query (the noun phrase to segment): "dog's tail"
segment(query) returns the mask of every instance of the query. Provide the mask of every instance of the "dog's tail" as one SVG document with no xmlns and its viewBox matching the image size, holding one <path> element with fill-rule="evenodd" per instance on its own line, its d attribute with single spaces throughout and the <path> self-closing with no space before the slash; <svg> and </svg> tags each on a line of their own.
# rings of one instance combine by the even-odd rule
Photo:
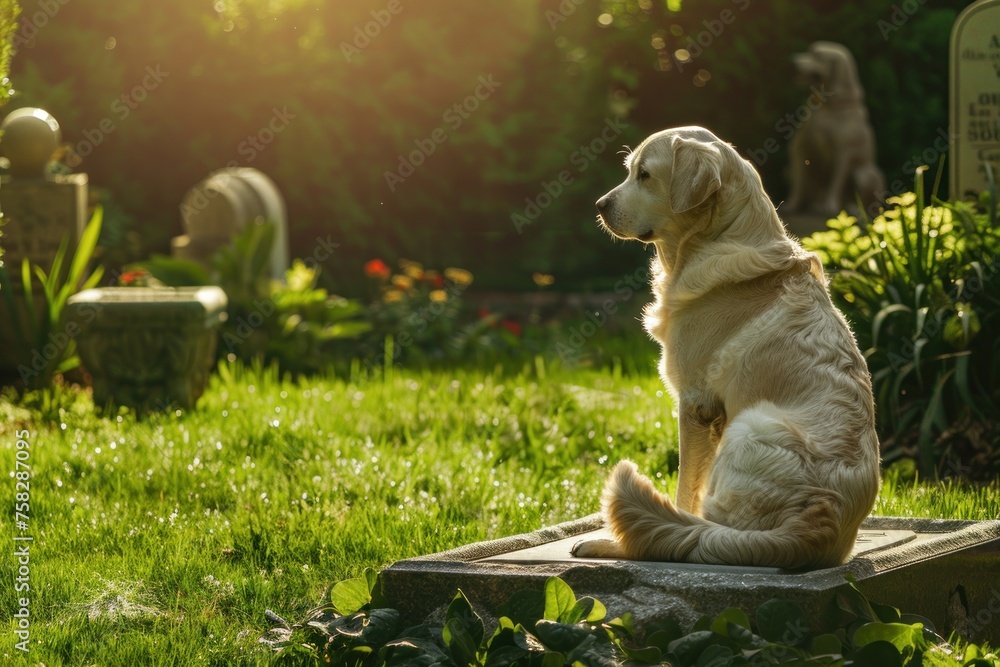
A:
<svg viewBox="0 0 1000 667">
<path fill-rule="evenodd" d="M 826 567 L 840 564 L 843 554 L 835 553 L 843 535 L 830 499 L 818 496 L 792 518 L 769 530 L 741 530 L 716 523 L 677 508 L 668 496 L 658 492 L 647 478 L 641 475 L 632 461 L 621 461 L 613 471 L 604 491 L 603 500 L 604 513 L 612 533 L 629 559 L 715 564 L 782 567 L 792 569 Z"/>
</svg>

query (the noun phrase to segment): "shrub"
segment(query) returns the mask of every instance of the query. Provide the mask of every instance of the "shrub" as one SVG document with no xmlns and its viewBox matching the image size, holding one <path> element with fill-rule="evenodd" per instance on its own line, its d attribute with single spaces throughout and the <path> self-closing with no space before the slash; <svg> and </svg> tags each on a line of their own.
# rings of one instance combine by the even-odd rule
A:
<svg viewBox="0 0 1000 667">
<path fill-rule="evenodd" d="M 834 299 L 850 321 L 871 370 L 885 461 L 890 462 L 903 456 L 915 456 L 923 475 L 946 472 L 989 475 L 1000 469 L 1000 335 L 1000 239 L 997 235 L 995 214 L 962 202 L 924 205 L 922 173 L 917 172 L 915 192 L 888 200 L 891 207 L 875 220 L 858 226 L 855 219 L 844 214 L 828 223 L 829 229 L 802 240 L 804 246 L 820 255 L 831 274 L 830 289 Z"/>
<path fill-rule="evenodd" d="M 227 319 L 220 331 L 219 354 L 233 360 L 261 359 L 266 363 L 276 363 L 281 371 L 294 374 L 315 373 L 326 369 L 333 363 L 336 353 L 335 340 L 357 337 L 369 329 L 368 323 L 360 319 L 364 309 L 359 302 L 332 295 L 317 286 L 318 272 L 297 259 L 286 273 L 284 282 L 272 280 L 267 273 L 274 232 L 272 224 L 252 224 L 234 237 L 232 243 L 219 249 L 211 259 L 209 271 L 194 262 L 161 256 L 136 265 L 159 282 L 173 286 L 218 284 L 228 296 Z"/>
</svg>

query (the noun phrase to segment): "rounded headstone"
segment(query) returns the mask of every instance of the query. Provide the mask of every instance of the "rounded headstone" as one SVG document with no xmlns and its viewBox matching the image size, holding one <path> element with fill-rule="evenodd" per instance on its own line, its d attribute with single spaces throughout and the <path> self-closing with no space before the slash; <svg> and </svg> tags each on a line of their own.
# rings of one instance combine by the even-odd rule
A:
<svg viewBox="0 0 1000 667">
<path fill-rule="evenodd" d="M 10 112 L 0 124 L 0 153 L 10 161 L 10 174 L 16 178 L 40 178 L 44 176 L 45 169 L 61 142 L 61 131 L 58 123 L 52 115 L 40 108 L 25 107 Z"/>
</svg>

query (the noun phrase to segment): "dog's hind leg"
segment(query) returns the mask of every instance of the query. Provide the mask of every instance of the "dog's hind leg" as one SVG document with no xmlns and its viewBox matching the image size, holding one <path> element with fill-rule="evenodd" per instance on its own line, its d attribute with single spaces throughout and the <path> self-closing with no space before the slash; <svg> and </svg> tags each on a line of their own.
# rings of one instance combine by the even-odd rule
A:
<svg viewBox="0 0 1000 667">
<path fill-rule="evenodd" d="M 696 515 L 701 515 L 702 500 L 719 443 L 725 420 L 722 407 L 705 401 L 682 397 L 679 424 L 679 466 L 676 504 L 678 508 Z"/>
</svg>

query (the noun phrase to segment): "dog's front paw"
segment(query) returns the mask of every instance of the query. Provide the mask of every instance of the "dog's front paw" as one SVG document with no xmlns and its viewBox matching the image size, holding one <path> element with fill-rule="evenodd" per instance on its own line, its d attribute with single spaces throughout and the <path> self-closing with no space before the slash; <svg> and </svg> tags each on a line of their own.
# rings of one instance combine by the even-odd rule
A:
<svg viewBox="0 0 1000 667">
<path fill-rule="evenodd" d="M 610 539 L 595 539 L 591 540 L 583 540 L 576 543 L 571 549 L 571 553 L 574 557 L 583 558 L 598 558 L 621 559 L 625 557 L 618 542 Z"/>
</svg>

